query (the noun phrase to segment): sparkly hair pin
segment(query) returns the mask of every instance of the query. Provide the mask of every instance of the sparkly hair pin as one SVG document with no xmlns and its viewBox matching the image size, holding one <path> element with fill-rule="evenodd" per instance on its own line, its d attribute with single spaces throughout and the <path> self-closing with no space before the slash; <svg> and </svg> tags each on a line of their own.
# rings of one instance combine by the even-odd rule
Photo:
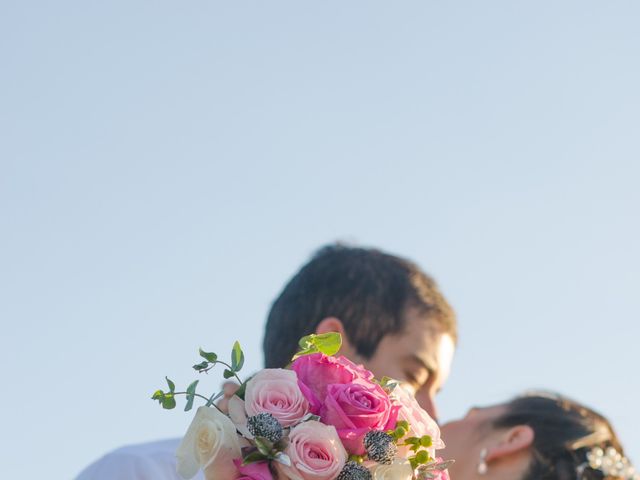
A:
<svg viewBox="0 0 640 480">
<path fill-rule="evenodd" d="M 631 464 L 629 460 L 612 447 L 608 447 L 605 451 L 601 447 L 596 447 L 587 453 L 587 461 L 578 467 L 578 473 L 580 478 L 587 467 L 602 472 L 605 477 L 613 477 L 628 480 L 640 480 L 640 474 L 636 473 L 635 469 Z"/>
</svg>

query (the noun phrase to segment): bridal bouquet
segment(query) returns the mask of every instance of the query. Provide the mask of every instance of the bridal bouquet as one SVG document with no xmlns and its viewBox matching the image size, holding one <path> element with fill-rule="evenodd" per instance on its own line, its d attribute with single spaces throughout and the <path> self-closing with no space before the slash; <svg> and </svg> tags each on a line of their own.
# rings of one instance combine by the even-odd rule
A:
<svg viewBox="0 0 640 480">
<path fill-rule="evenodd" d="M 196 398 L 207 402 L 199 408 L 177 452 L 178 472 L 184 479 L 191 479 L 202 468 L 206 480 L 420 480 L 433 479 L 448 480 L 447 463 L 437 456 L 435 451 L 444 447 L 437 424 L 417 403 L 413 396 L 397 383 L 388 378 L 376 380 L 371 372 L 341 356 L 334 356 L 339 351 L 341 340 L 338 333 L 306 336 L 300 342 L 300 349 L 287 369 L 263 369 L 244 382 L 238 377 L 244 362 L 244 355 L 237 341 L 233 348 L 230 362 L 221 361 L 216 354 L 200 350 L 200 355 L 204 360 L 192 367 L 198 372 L 205 373 L 222 364 L 224 379 L 234 378 L 241 384 L 239 389 L 229 400 L 226 412 L 219 409 L 215 403 L 223 394 L 206 396 L 196 392 L 198 381 L 192 382 L 184 392 L 176 392 L 174 383 L 167 378 L 169 391 L 158 390 L 151 397 L 167 409 L 175 408 L 177 395 L 186 395 L 185 411 L 190 411 Z"/>
</svg>

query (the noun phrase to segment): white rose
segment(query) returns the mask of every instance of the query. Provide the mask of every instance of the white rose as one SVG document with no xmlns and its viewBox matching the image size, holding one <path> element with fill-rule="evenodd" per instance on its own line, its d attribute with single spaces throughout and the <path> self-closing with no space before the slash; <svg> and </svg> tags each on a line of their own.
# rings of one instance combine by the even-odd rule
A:
<svg viewBox="0 0 640 480">
<path fill-rule="evenodd" d="M 178 474 L 185 479 L 190 479 L 195 476 L 200 468 L 204 469 L 205 479 L 210 480 L 231 480 L 237 478 L 239 474 L 232 460 L 241 458 L 241 449 L 235 426 L 230 419 L 216 408 L 200 407 L 186 433 L 176 453 Z"/>
<path fill-rule="evenodd" d="M 411 480 L 413 477 L 413 471 L 409 461 L 405 459 L 396 459 L 389 465 L 377 464 L 370 469 L 373 480 Z"/>
</svg>

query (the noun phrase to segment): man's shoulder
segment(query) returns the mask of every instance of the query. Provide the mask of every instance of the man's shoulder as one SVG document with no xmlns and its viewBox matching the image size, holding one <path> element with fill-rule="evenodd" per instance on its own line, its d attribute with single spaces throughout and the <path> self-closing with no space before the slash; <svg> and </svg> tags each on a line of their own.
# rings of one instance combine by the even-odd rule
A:
<svg viewBox="0 0 640 480">
<path fill-rule="evenodd" d="M 180 438 L 176 438 L 123 446 L 108 453 L 89 466 L 78 476 L 75 480 L 107 480 L 111 479 L 134 480 L 173 480 L 179 478 L 176 472 L 175 452 L 181 440 Z"/>
</svg>

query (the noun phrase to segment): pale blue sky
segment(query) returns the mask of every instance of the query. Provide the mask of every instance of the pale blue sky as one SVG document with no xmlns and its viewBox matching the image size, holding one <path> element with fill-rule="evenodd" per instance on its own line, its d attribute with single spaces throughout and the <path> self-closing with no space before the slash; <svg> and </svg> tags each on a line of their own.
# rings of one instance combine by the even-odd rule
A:
<svg viewBox="0 0 640 480">
<path fill-rule="evenodd" d="M 640 3 L 634 1 L 498 2 L 360 1 L 176 2 L 3 1 L 0 10 L 0 361 L 4 391 L 1 408 L 3 475 L 8 478 L 70 478 L 100 454 L 119 445 L 183 434 L 191 415 L 161 410 L 147 398 L 167 374 L 185 386 L 200 346 L 224 352 L 238 338 L 246 348 L 249 369 L 259 368 L 262 325 L 272 299 L 287 280 L 319 245 L 339 239 L 377 246 L 413 258 L 436 277 L 459 313 L 461 338 L 452 376 L 439 401 L 444 419 L 462 414 L 471 405 L 501 401 L 528 387 L 545 387 L 567 392 L 611 417 L 633 459 L 640 463 L 638 348 L 640 305 L 640 191 Z"/>
</svg>

